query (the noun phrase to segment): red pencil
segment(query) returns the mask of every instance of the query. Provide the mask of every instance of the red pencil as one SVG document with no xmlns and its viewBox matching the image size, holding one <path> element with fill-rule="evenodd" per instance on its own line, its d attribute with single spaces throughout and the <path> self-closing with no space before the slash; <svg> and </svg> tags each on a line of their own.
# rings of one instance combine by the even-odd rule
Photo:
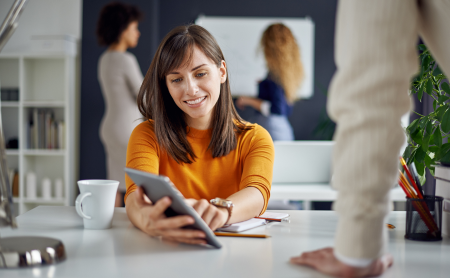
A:
<svg viewBox="0 0 450 278">
<path fill-rule="evenodd" d="M 272 221 L 281 222 L 282 220 L 283 219 L 279 219 L 267 218 L 256 217 L 254 218 L 260 219 L 264 219 L 268 221 Z"/>
<path fill-rule="evenodd" d="M 404 157 L 400 157 L 400 161 L 402 165 L 413 186 L 416 191 L 419 198 L 422 199 L 423 199 L 423 197 L 420 190 L 419 189 L 406 164 L 406 161 L 402 158 Z"/>
</svg>

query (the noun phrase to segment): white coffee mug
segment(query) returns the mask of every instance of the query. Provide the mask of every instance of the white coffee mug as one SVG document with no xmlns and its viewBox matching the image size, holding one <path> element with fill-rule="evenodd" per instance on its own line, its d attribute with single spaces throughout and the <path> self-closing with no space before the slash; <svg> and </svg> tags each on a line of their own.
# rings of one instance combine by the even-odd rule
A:
<svg viewBox="0 0 450 278">
<path fill-rule="evenodd" d="M 79 216 L 83 218 L 84 228 L 87 229 L 109 229 L 112 224 L 116 194 L 118 188 L 119 182 L 112 180 L 78 180 L 78 186 L 80 190 L 80 195 L 77 196 L 75 207 Z"/>
</svg>

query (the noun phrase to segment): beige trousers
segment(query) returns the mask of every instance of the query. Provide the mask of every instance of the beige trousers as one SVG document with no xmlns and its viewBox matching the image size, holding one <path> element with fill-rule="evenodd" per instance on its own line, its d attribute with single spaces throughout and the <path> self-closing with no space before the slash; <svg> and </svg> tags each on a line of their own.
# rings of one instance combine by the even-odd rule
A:
<svg viewBox="0 0 450 278">
<path fill-rule="evenodd" d="M 336 145 L 333 156 L 333 185 L 339 192 L 334 208 L 339 216 L 334 249 L 341 255 L 351 258 L 371 259 L 379 257 L 384 251 L 386 234 L 384 221 L 389 209 L 389 190 L 396 183 L 400 149 L 405 140 L 405 135 L 400 124 L 401 116 L 408 112 L 410 105 L 408 91 L 412 77 L 418 70 L 418 61 L 417 42 L 420 35 L 445 73 L 449 76 L 450 72 L 450 0 L 340 0 L 337 15 L 335 52 L 337 71 L 330 86 L 330 94 L 327 108 L 330 115 L 337 123 L 337 130 L 335 136 Z"/>
</svg>

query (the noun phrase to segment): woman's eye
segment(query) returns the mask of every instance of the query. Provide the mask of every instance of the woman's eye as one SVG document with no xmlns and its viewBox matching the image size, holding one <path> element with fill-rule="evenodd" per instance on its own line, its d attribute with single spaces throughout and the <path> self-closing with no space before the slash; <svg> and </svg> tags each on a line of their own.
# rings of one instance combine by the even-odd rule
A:
<svg viewBox="0 0 450 278">
<path fill-rule="evenodd" d="M 199 73 L 198 72 L 197 77 L 202 77 L 206 75 L 206 73 Z"/>
<path fill-rule="evenodd" d="M 176 78 L 178 79 L 174 79 L 170 82 L 174 83 L 177 83 L 181 81 L 181 78 Z"/>
</svg>

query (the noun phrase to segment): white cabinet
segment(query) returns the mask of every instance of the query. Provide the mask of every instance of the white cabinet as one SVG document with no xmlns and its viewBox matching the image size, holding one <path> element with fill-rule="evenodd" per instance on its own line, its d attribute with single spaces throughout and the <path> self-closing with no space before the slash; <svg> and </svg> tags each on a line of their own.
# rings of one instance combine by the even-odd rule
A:
<svg viewBox="0 0 450 278">
<path fill-rule="evenodd" d="M 6 148 L 8 167 L 18 171 L 18 195 L 13 198 L 17 214 L 21 214 L 39 205 L 73 205 L 75 196 L 78 164 L 78 138 L 76 131 L 78 116 L 76 112 L 78 107 L 78 90 L 75 85 L 77 70 L 77 56 L 62 55 L 10 54 L 0 54 L 0 89 L 2 93 L 1 109 L 5 141 L 14 147 L 16 138 L 18 142 L 18 149 Z M 36 178 L 37 197 L 30 199 L 26 192 L 27 173 L 34 173 Z M 44 178 L 49 178 L 52 182 L 52 198 L 43 199 L 41 191 L 41 183 Z M 63 198 L 55 198 L 55 182 L 58 178 L 63 181 Z"/>
</svg>

